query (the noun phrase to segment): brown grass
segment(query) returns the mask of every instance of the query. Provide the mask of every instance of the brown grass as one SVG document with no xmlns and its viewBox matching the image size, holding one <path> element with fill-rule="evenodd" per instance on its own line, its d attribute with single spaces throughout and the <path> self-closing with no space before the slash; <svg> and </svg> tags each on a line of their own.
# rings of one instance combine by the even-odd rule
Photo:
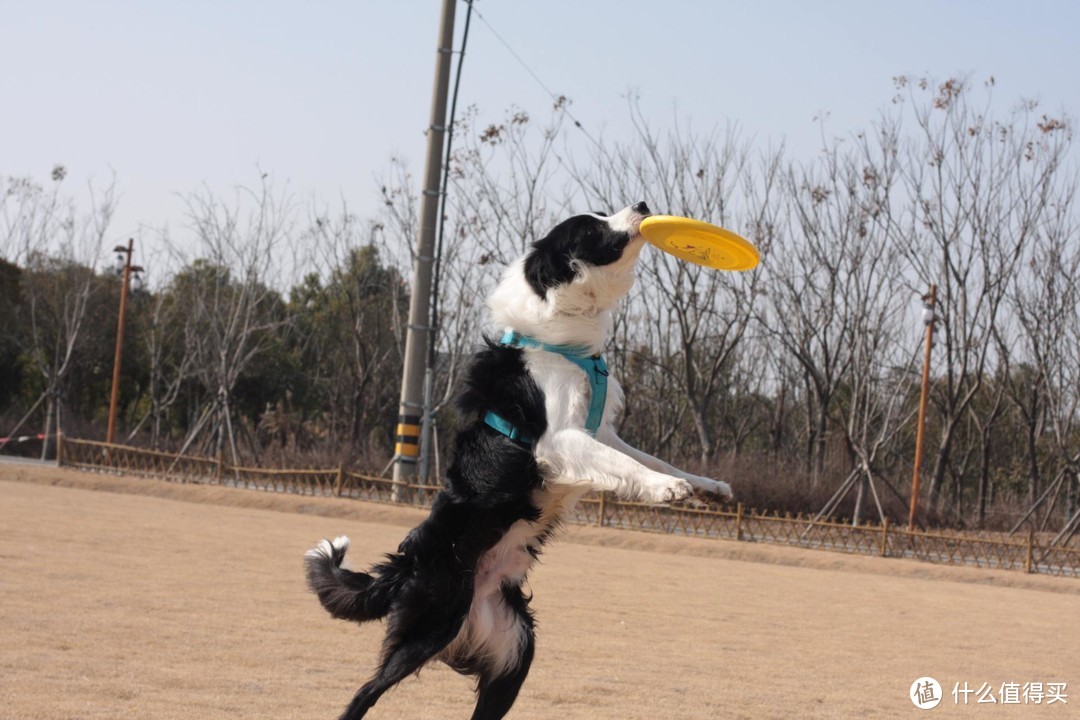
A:
<svg viewBox="0 0 1080 720">
<path fill-rule="evenodd" d="M 1080 702 L 1080 635 L 1075 620 L 1080 583 L 1070 580 L 770 547 L 573 527 L 550 548 L 531 580 L 540 626 L 538 659 L 510 718 L 539 718 L 908 717 L 919 713 L 906 698 L 909 685 L 919 675 L 932 675 L 946 685 L 947 698 L 935 716 L 967 717 L 977 708 L 953 708 L 950 692 L 954 682 L 1063 681 L 1078 695 L 1067 707 L 991 707 L 987 713 L 996 717 L 1069 717 Z M 302 553 L 321 537 L 345 533 L 353 537 L 352 563 L 362 567 L 392 548 L 423 513 L 403 508 L 239 491 L 46 469 L 0 468 L 0 718 L 334 718 L 373 667 L 383 628 L 377 625 L 358 627 L 331 620 L 303 586 Z M 370 718 L 466 718 L 471 711 L 471 683 L 435 664 L 385 697 Z"/>
</svg>

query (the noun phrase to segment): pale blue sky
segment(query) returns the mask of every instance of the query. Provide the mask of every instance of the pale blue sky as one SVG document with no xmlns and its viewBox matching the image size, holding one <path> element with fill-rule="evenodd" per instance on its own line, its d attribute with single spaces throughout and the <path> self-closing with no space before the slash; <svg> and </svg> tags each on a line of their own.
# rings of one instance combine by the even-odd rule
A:
<svg viewBox="0 0 1080 720">
<path fill-rule="evenodd" d="M 375 176 L 384 171 L 392 154 L 404 156 L 418 176 L 422 168 L 439 8 L 438 0 L 303 2 L 255 1 L 0 0 L 0 175 L 30 175 L 45 181 L 54 163 L 66 164 L 73 191 L 90 176 L 102 183 L 114 168 L 123 200 L 114 235 L 127 238 L 141 223 L 182 225 L 182 205 L 175 195 L 204 183 L 219 191 L 257 182 L 256 166 L 289 183 L 297 197 L 344 198 L 363 214 L 377 205 Z M 745 135 L 786 140 L 793 155 L 809 155 L 817 146 L 816 114 L 829 111 L 828 129 L 837 136 L 864 127 L 890 102 L 893 75 L 997 77 L 997 97 L 1006 108 L 1021 97 L 1038 99 L 1050 113 L 1080 113 L 1079 50 L 1080 2 L 787 0 L 744 1 L 478 0 L 477 9 L 554 91 L 572 97 L 574 113 L 594 132 L 615 139 L 626 135 L 624 94 L 633 88 L 654 125 L 669 123 L 674 107 L 700 129 L 737 122 Z M 495 119 L 512 104 L 545 117 L 550 100 L 481 21 L 473 20 L 460 101 Z M 458 36 L 467 8 L 458 5 Z"/>
</svg>

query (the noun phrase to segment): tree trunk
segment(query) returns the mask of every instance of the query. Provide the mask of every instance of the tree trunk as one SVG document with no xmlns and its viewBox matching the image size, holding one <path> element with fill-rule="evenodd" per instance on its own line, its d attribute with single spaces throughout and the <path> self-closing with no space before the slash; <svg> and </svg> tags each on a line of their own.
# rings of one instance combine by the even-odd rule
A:
<svg viewBox="0 0 1080 720">
<path fill-rule="evenodd" d="M 43 432 L 42 451 L 40 460 L 47 460 L 50 448 L 50 440 L 56 407 L 56 394 L 49 390 L 46 405 L 46 414 Z"/>
<path fill-rule="evenodd" d="M 981 456 L 977 503 L 978 525 L 980 529 L 984 527 L 990 484 L 990 449 L 991 439 L 988 433 L 984 433 L 982 440 Z"/>
<path fill-rule="evenodd" d="M 928 490 L 928 506 L 934 514 L 938 513 L 940 507 L 941 493 L 947 470 L 951 443 L 947 442 L 944 433 L 937 452 Z"/>
<path fill-rule="evenodd" d="M 981 530 L 985 525 L 985 521 L 987 501 L 987 497 L 989 486 L 989 462 L 984 458 L 981 463 L 978 488 L 977 507 L 977 525 Z"/>
<path fill-rule="evenodd" d="M 1067 504 L 1066 521 L 1074 517 L 1077 513 L 1080 491 L 1080 474 L 1074 471 L 1070 473 L 1071 477 L 1067 485 Z"/>
<path fill-rule="evenodd" d="M 868 485 L 868 478 L 864 472 L 858 481 L 857 491 L 855 504 L 852 521 L 852 526 L 857 526 L 861 523 L 862 510 Z"/>
<path fill-rule="evenodd" d="M 773 425 L 770 433 L 773 455 L 779 457 L 782 448 L 784 433 L 785 413 L 786 385 L 782 384 L 779 390 L 779 395 L 775 403 L 773 418 Z"/>
<path fill-rule="evenodd" d="M 1039 494 L 1039 487 L 1041 483 L 1039 462 L 1037 451 L 1037 430 L 1035 421 L 1029 421 L 1027 429 L 1027 445 L 1029 464 L 1029 473 L 1028 506 L 1033 506 Z"/>
<path fill-rule="evenodd" d="M 806 431 L 805 470 L 808 476 L 814 478 L 813 467 L 813 456 L 815 444 L 814 417 L 814 398 L 808 378 L 804 375 L 804 380 L 806 388 L 806 406 L 805 421 Z"/>
<path fill-rule="evenodd" d="M 705 414 L 708 410 L 696 403 L 691 406 L 695 428 L 697 432 L 700 447 L 699 456 L 702 471 L 707 473 L 711 461 L 712 451 L 712 443 L 711 434 Z"/>
<path fill-rule="evenodd" d="M 827 447 L 828 417 L 827 404 L 824 399 L 819 399 L 818 404 L 817 423 L 815 443 L 814 448 L 813 481 L 816 486 L 821 480 L 824 473 Z"/>
</svg>

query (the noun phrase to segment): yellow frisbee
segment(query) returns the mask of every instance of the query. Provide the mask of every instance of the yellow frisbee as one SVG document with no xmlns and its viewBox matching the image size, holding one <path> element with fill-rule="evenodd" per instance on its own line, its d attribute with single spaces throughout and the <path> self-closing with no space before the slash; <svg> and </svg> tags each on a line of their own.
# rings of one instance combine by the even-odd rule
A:
<svg viewBox="0 0 1080 720">
<path fill-rule="evenodd" d="M 760 256 L 753 244 L 733 232 L 705 222 L 683 217 L 664 215 L 652 215 L 641 221 L 640 233 L 649 242 L 660 249 L 683 260 L 717 269 L 733 271 L 750 270 L 759 264 Z"/>
</svg>

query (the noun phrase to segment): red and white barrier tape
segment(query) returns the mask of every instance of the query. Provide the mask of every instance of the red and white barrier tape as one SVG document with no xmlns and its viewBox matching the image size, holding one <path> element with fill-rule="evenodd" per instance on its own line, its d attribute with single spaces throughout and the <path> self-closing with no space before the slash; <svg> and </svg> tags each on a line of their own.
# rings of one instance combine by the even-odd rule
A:
<svg viewBox="0 0 1080 720">
<path fill-rule="evenodd" d="M 17 436 L 6 438 L 0 438 L 0 444 L 15 443 L 19 443 L 34 440 L 45 440 L 45 434 L 38 434 L 34 435 Z"/>
</svg>

